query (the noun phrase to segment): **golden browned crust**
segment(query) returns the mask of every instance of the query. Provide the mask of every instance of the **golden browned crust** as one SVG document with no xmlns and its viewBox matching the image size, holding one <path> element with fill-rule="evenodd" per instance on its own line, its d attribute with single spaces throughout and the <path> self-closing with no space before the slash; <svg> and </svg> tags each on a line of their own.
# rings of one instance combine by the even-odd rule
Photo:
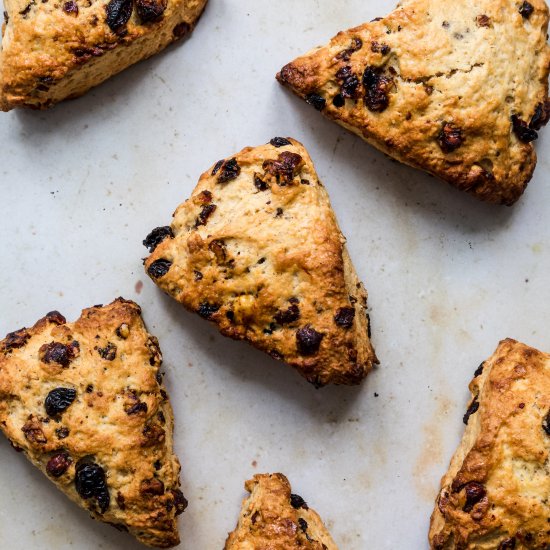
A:
<svg viewBox="0 0 550 550">
<path fill-rule="evenodd" d="M 170 228 L 157 228 L 145 241 L 153 251 L 145 263 L 146 271 L 159 287 L 191 310 L 215 323 L 224 335 L 247 342 L 294 367 L 311 382 L 319 386 L 329 383 L 356 384 L 364 378 L 376 360 L 368 334 L 367 293 L 357 277 L 344 245 L 345 240 L 339 228 L 324 187 L 319 181 L 309 155 L 301 144 L 291 139 L 275 138 L 277 144 L 245 149 L 233 157 L 219 162 L 202 175 L 190 199 L 177 208 Z"/>
<path fill-rule="evenodd" d="M 521 196 L 535 169 L 536 155 L 531 140 L 536 139 L 536 132 L 550 118 L 550 103 L 548 99 L 548 76 L 550 68 L 550 49 L 546 43 L 549 10 L 543 0 L 533 0 L 529 3 L 509 0 L 483 0 L 476 2 L 446 2 L 442 0 L 405 0 L 388 16 L 338 34 L 326 46 L 315 49 L 285 66 L 277 76 L 279 81 L 307 100 L 326 115 L 395 159 L 433 174 L 485 201 L 510 205 Z"/>
<path fill-rule="evenodd" d="M 6 111 L 19 106 L 44 109 L 64 99 L 77 97 L 129 66 L 158 52 L 190 31 L 204 9 L 207 0 L 98 0 L 94 1 L 64 0 L 57 2 L 38 0 L 5 0 L 7 21 L 3 28 L 2 49 L 0 53 L 0 109 Z M 127 23 L 116 8 L 123 5 L 133 11 Z M 155 14 L 160 14 L 160 19 L 150 20 Z"/>
<path fill-rule="evenodd" d="M 252 480 L 245 482 L 245 488 L 251 494 L 244 499 L 237 527 L 228 537 L 224 550 L 291 550 L 295 549 L 314 550 L 338 550 L 336 545 L 318 514 L 298 495 L 291 495 L 291 487 L 286 477 L 280 473 L 255 475 Z"/>
<path fill-rule="evenodd" d="M 179 544 L 176 515 L 182 512 L 186 503 L 179 487 L 180 464 L 173 450 L 173 415 L 159 372 L 162 359 L 157 339 L 146 332 L 137 304 L 119 298 L 109 305 L 87 308 L 75 323 L 69 323 L 57 312 L 51 312 L 32 327 L 9 334 L 0 344 L 0 427 L 16 449 L 20 450 L 70 498 L 89 511 L 92 517 L 128 531 L 142 542 L 153 547 L 166 548 Z M 102 486 L 102 474 L 107 485 Z M 60 406 L 60 397 L 66 399 Z"/>
<path fill-rule="evenodd" d="M 548 498 L 550 491 L 549 455 L 550 451 L 550 355 L 509 339 L 501 342 L 493 356 L 480 366 L 470 386 L 472 399 L 464 419 L 467 425 L 463 439 L 441 483 L 441 488 L 432 517 L 429 537 L 432 550 L 501 550 L 546 549 L 550 544 L 550 504 Z"/>
</svg>

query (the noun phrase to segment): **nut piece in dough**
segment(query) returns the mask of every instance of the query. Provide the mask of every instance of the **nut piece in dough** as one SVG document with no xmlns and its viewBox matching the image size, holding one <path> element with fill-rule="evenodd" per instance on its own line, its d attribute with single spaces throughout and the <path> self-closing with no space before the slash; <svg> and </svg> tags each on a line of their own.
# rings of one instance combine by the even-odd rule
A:
<svg viewBox="0 0 550 550">
<path fill-rule="evenodd" d="M 357 384 L 366 376 L 376 359 L 370 342 L 366 292 L 353 267 L 326 191 L 319 180 L 307 151 L 301 144 L 291 138 L 273 138 L 268 145 L 245 149 L 232 157 L 221 160 L 202 175 L 190 198 L 176 209 L 171 226 L 155 228 L 143 242 L 152 253 L 145 261 L 145 270 L 158 286 L 190 310 L 217 325 L 222 334 L 238 340 L 243 340 L 296 368 L 306 379 L 317 386 L 328 384 Z"/>
<path fill-rule="evenodd" d="M 180 465 L 173 449 L 173 415 L 159 370 L 162 359 L 157 339 L 146 331 L 138 304 L 120 298 L 105 307 L 97 306 L 84 310 L 76 322 L 69 324 L 59 312 L 51 312 L 32 327 L 9 334 L 0 344 L 0 428 L 17 450 L 21 451 L 70 498 L 97 519 L 129 532 L 146 545 L 165 549 L 180 544 L 176 516 L 185 510 L 186 501 L 180 489 Z"/>
<path fill-rule="evenodd" d="M 444 476 L 431 520 L 429 539 L 432 550 L 523 550 L 550 547 L 550 534 L 548 519 L 550 515 L 550 477 L 548 467 L 550 456 L 550 355 L 510 339 L 501 342 L 493 355 L 478 368 L 470 385 L 472 397 L 463 420 L 467 425 L 462 441 L 453 458 L 448 471 Z"/>
<path fill-rule="evenodd" d="M 336 545 L 318 514 L 299 496 L 291 493 L 291 487 L 286 477 L 279 473 L 274 474 L 258 474 L 244 484 L 250 495 L 244 499 L 237 527 L 228 537 L 224 550 L 261 550 L 269 548 L 271 550 L 338 550 Z"/>
<path fill-rule="evenodd" d="M 550 66 L 550 47 L 546 44 L 549 13 L 544 0 L 515 1 L 507 0 L 482 0 L 474 2 L 449 2 L 442 0 L 404 0 L 393 13 L 336 35 L 327 45 L 313 50 L 283 67 L 276 78 L 315 108 L 391 157 L 411 166 L 424 170 L 485 201 L 509 205 L 518 200 L 532 176 L 537 161 L 533 142 L 541 128 L 550 119 L 550 102 L 548 98 L 548 77 Z"/>
</svg>

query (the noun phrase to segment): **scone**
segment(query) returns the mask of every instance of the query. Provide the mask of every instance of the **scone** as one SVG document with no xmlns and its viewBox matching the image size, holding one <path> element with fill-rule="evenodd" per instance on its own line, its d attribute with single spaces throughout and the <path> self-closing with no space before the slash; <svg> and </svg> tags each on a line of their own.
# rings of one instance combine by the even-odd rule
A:
<svg viewBox="0 0 550 550">
<path fill-rule="evenodd" d="M 338 550 L 336 545 L 318 514 L 309 507 L 302 497 L 291 493 L 291 487 L 286 477 L 279 473 L 274 474 L 258 474 L 245 483 L 245 489 L 250 493 L 249 497 L 244 499 L 237 527 L 227 538 L 224 550 Z"/>
<path fill-rule="evenodd" d="M 62 0 L 58 2 L 43 0 L 4 0 L 5 18 L 0 56 L 0 109 L 6 111 L 19 106 L 44 109 L 64 99 L 77 97 L 127 67 L 158 52 L 190 31 L 203 10 L 207 0 Z"/>
<path fill-rule="evenodd" d="M 0 343 L 0 427 L 17 451 L 21 451 L 70 498 L 89 512 L 94 518 L 129 532 L 145 544 L 163 549 L 179 544 L 176 516 L 185 510 L 186 501 L 179 487 L 180 465 L 173 449 L 173 415 L 159 370 L 162 359 L 157 339 L 146 331 L 137 304 L 120 298 L 105 307 L 97 306 L 85 310 L 76 322 L 69 324 L 59 312 L 50 312 L 30 329 L 25 328 L 9 334 Z"/>
<path fill-rule="evenodd" d="M 191 197 L 177 208 L 171 226 L 155 228 L 144 242 L 152 254 L 145 261 L 146 272 L 159 287 L 190 310 L 215 323 L 224 335 L 247 342 L 294 367 L 309 381 L 319 387 L 328 383 L 357 384 L 366 376 L 376 359 L 369 338 L 369 320 L 367 312 L 367 294 L 352 265 L 326 191 L 319 180 L 307 151 L 300 143 L 289 138 L 275 138 L 267 145 L 245 149 L 233 156 L 218 162 L 202 175 Z"/>
<path fill-rule="evenodd" d="M 545 549 L 550 547 L 550 469 L 550 355 L 510 339 L 501 342 L 493 356 L 479 367 L 470 386 L 472 398 L 463 420 L 467 425 L 463 439 L 451 462 L 449 470 L 442 479 L 441 488 L 432 517 L 429 538 L 433 550 L 510 550 Z"/>
<path fill-rule="evenodd" d="M 387 16 L 338 34 L 326 46 L 317 48 L 287 65 L 277 75 L 278 79 L 318 110 L 390 156 L 408 165 L 422 169 L 485 201 L 511 205 L 521 196 L 535 169 L 536 155 L 532 142 L 537 138 L 537 131 L 550 119 L 550 103 L 548 99 L 548 77 L 550 66 L 550 49 L 546 43 L 549 13 L 544 0 L 517 1 L 505 0 L 454 1 L 434 0 L 403 0 L 397 9 Z"/>
</svg>

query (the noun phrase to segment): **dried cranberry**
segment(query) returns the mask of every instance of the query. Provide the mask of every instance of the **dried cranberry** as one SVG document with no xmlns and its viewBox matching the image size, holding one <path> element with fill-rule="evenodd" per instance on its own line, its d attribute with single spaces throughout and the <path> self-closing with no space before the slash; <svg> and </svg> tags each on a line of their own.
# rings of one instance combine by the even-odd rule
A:
<svg viewBox="0 0 550 550">
<path fill-rule="evenodd" d="M 8 334 L 7 335 L 4 342 L 4 347 L 6 351 L 17 348 L 23 347 L 30 338 L 31 336 L 27 330 L 28 329 L 24 328 Z"/>
<path fill-rule="evenodd" d="M 304 355 L 311 355 L 316 353 L 319 349 L 324 335 L 318 332 L 308 324 L 298 330 L 296 334 L 297 347 L 299 352 Z"/>
<path fill-rule="evenodd" d="M 63 427 L 55 429 L 55 432 L 58 439 L 64 439 L 68 436 L 70 432 L 68 428 L 64 427 Z"/>
<path fill-rule="evenodd" d="M 321 96 L 315 93 L 311 93 L 307 95 L 305 99 L 307 103 L 313 106 L 316 110 L 321 111 L 325 108 L 326 104 L 326 100 Z"/>
<path fill-rule="evenodd" d="M 222 158 L 222 160 L 217 161 L 213 168 L 212 172 L 211 173 L 212 176 L 216 175 L 224 163 L 225 162 Z"/>
<path fill-rule="evenodd" d="M 308 508 L 306 501 L 300 496 L 296 494 L 291 494 L 290 497 L 290 502 L 292 507 L 296 509 L 298 509 L 303 508 L 307 510 Z"/>
<path fill-rule="evenodd" d="M 108 361 L 113 361 L 116 357 L 117 350 L 117 346 L 114 344 L 110 342 L 108 342 L 106 346 L 97 350 L 101 358 Z"/>
<path fill-rule="evenodd" d="M 516 547 L 516 541 L 515 537 L 511 537 L 504 540 L 499 544 L 498 550 L 514 550 Z"/>
<path fill-rule="evenodd" d="M 148 409 L 147 403 L 139 401 L 138 402 L 134 404 L 128 408 L 124 408 L 127 415 L 131 415 L 138 414 L 142 412 L 147 413 Z"/>
<path fill-rule="evenodd" d="M 47 443 L 47 439 L 42 429 L 42 425 L 40 421 L 36 419 L 31 417 L 22 427 L 21 429 L 25 436 L 25 437 L 29 442 L 43 444 Z"/>
<path fill-rule="evenodd" d="M 441 148 L 444 153 L 448 153 L 452 152 L 461 146 L 463 142 L 462 131 L 450 123 L 444 122 L 441 130 L 438 136 L 438 142 Z"/>
<path fill-rule="evenodd" d="M 298 518 L 298 523 L 301 529 L 304 533 L 306 532 L 308 528 L 308 524 L 306 520 L 302 518 Z"/>
<path fill-rule="evenodd" d="M 352 327 L 355 315 L 355 309 L 351 307 L 344 307 L 338 309 L 334 317 L 334 320 L 337 325 L 343 328 L 348 329 Z"/>
<path fill-rule="evenodd" d="M 271 139 L 269 143 L 273 146 L 278 148 L 284 146 L 291 145 L 291 143 L 288 139 L 281 137 L 273 137 L 275 138 Z"/>
<path fill-rule="evenodd" d="M 133 8 L 133 0 L 110 0 L 106 7 L 106 14 L 107 12 L 106 22 L 110 29 L 115 33 L 127 24 L 131 16 Z"/>
<path fill-rule="evenodd" d="M 389 92 L 393 85 L 393 79 L 383 74 L 381 70 L 372 66 L 367 66 L 363 75 L 363 84 L 365 91 L 364 101 L 368 109 L 374 112 L 382 112 L 389 106 Z"/>
<path fill-rule="evenodd" d="M 45 400 L 44 404 L 47 415 L 51 417 L 55 417 L 63 412 L 72 404 L 75 399 L 77 394 L 75 388 L 67 388 L 61 387 L 50 391 Z"/>
<path fill-rule="evenodd" d="M 292 304 L 288 309 L 284 310 L 280 310 L 275 314 L 274 318 L 277 323 L 282 324 L 286 324 L 294 322 L 300 318 L 300 309 L 296 304 Z"/>
<path fill-rule="evenodd" d="M 48 364 L 53 363 L 57 364 L 65 368 L 67 368 L 72 360 L 76 355 L 76 351 L 75 346 L 66 345 L 59 342 L 51 342 L 51 343 L 42 345 L 39 349 L 39 354 L 41 361 Z"/>
<path fill-rule="evenodd" d="M 342 94 L 341 95 L 340 93 L 333 97 L 333 105 L 338 108 L 343 107 L 345 104 L 345 100 Z"/>
<path fill-rule="evenodd" d="M 272 176 L 276 177 L 277 181 L 281 186 L 291 182 L 297 173 L 297 170 L 303 160 L 301 156 L 295 153 L 289 151 L 281 152 L 276 160 L 266 160 L 263 164 L 263 169 Z"/>
<path fill-rule="evenodd" d="M 354 37 L 350 47 L 342 51 L 336 55 L 336 59 L 341 60 L 348 61 L 353 53 L 361 49 L 363 45 L 361 38 Z"/>
<path fill-rule="evenodd" d="M 533 5 L 526 1 L 524 1 L 520 7 L 519 9 L 519 13 L 521 14 L 523 18 L 527 19 L 531 16 L 534 11 L 534 9 Z"/>
<path fill-rule="evenodd" d="M 103 468 L 96 463 L 84 461 L 79 461 L 76 467 L 75 484 L 78 494 L 84 499 L 95 498 L 102 513 L 106 511 L 109 506 L 110 501 L 110 497 L 105 475 Z"/>
<path fill-rule="evenodd" d="M 521 119 L 516 115 L 511 116 L 513 130 L 516 135 L 521 142 L 527 143 L 531 142 L 537 139 L 538 135 L 537 131 L 529 127 L 527 123 Z"/>
<path fill-rule="evenodd" d="M 237 162 L 235 158 L 222 162 L 221 171 L 217 179 L 218 183 L 227 183 L 227 182 L 235 179 L 240 175 L 241 169 Z"/>
<path fill-rule="evenodd" d="M 336 74 L 336 78 L 341 81 L 340 94 L 343 98 L 356 98 L 359 85 L 359 80 L 355 74 L 352 71 L 350 66 L 345 66 L 340 69 Z"/>
<path fill-rule="evenodd" d="M 482 362 L 477 368 L 474 373 L 474 378 L 475 378 L 481 375 L 483 371 L 484 367 L 484 362 Z"/>
<path fill-rule="evenodd" d="M 478 411 L 479 407 L 479 403 L 476 397 L 469 406 L 463 418 L 463 421 L 467 426 L 470 416 Z"/>
<path fill-rule="evenodd" d="M 466 501 L 464 506 L 463 511 L 470 512 L 473 508 L 480 500 L 486 496 L 486 492 L 485 488 L 482 483 L 474 482 L 470 482 L 465 485 Z"/>
<path fill-rule="evenodd" d="M 139 16 L 142 22 L 154 22 L 160 20 L 163 16 L 166 9 L 166 1 L 162 0 L 136 0 L 136 9 Z"/>
<path fill-rule="evenodd" d="M 182 38 L 187 34 L 188 34 L 191 29 L 191 25 L 189 23 L 185 22 L 181 22 L 174 27 L 172 32 L 174 37 L 177 39 L 181 39 Z"/>
<path fill-rule="evenodd" d="M 549 122 L 550 118 L 550 100 L 546 100 L 544 103 L 540 103 L 536 106 L 535 111 L 532 117 L 530 122 L 529 127 L 535 130 L 539 130 Z"/>
<path fill-rule="evenodd" d="M 62 7 L 63 11 L 69 15 L 78 16 L 79 11 L 78 6 L 74 0 L 69 0 L 65 2 L 64 3 Z"/>
<path fill-rule="evenodd" d="M 67 452 L 61 452 L 52 456 L 47 463 L 46 468 L 47 473 L 53 477 L 59 477 L 64 474 L 72 463 L 72 459 Z"/>
<path fill-rule="evenodd" d="M 195 227 L 198 227 L 202 225 L 206 225 L 209 218 L 218 207 L 214 204 L 204 204 L 195 222 Z"/>
<path fill-rule="evenodd" d="M 546 434 L 550 436 L 550 411 L 549 411 L 543 420 L 542 425 L 543 430 L 547 433 Z"/>
<path fill-rule="evenodd" d="M 141 483 L 140 487 L 140 491 L 142 494 L 153 495 L 160 495 L 164 494 L 165 489 L 162 481 L 153 477 L 152 479 L 144 480 Z"/>
<path fill-rule="evenodd" d="M 172 265 L 172 261 L 165 259 L 158 259 L 151 264 L 148 269 L 148 274 L 152 277 L 156 279 L 161 277 L 167 274 L 170 269 Z"/>
<path fill-rule="evenodd" d="M 53 310 L 55 311 L 51 311 L 46 314 L 46 319 L 50 322 L 54 323 L 58 325 L 62 325 L 66 323 L 66 319 L 59 311 Z"/>
<path fill-rule="evenodd" d="M 199 281 L 203 279 L 203 273 L 197 270 L 194 270 L 194 279 L 195 281 Z"/>
<path fill-rule="evenodd" d="M 188 501 L 184 496 L 181 490 L 177 489 L 170 490 L 174 498 L 174 503 L 176 510 L 176 516 L 182 514 L 188 506 Z"/>
<path fill-rule="evenodd" d="M 390 51 L 390 47 L 386 44 L 375 41 L 371 42 L 371 51 L 374 53 L 380 53 L 383 55 L 387 55 Z"/>
<path fill-rule="evenodd" d="M 477 16 L 476 21 L 478 26 L 483 27 L 490 27 L 491 25 L 491 18 L 484 14 L 482 14 Z"/>
<path fill-rule="evenodd" d="M 161 226 L 163 227 L 158 227 L 152 230 L 143 241 L 143 245 L 152 253 L 157 247 L 157 246 L 167 238 L 174 238 L 174 235 L 170 226 Z"/>
<path fill-rule="evenodd" d="M 217 312 L 220 308 L 220 306 L 215 304 L 211 304 L 207 302 L 202 302 L 199 306 L 197 313 L 202 317 L 206 319 L 210 319 L 213 314 Z"/>
</svg>

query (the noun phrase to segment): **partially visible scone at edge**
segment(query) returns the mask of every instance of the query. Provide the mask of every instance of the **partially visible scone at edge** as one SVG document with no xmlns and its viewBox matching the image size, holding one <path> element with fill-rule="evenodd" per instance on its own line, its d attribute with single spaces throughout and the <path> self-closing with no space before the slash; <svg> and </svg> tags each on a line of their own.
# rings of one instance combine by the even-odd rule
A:
<svg viewBox="0 0 550 550">
<path fill-rule="evenodd" d="M 467 425 L 462 442 L 452 460 L 448 471 L 442 479 L 441 488 L 432 517 L 429 537 L 432 550 L 499 550 L 546 549 L 550 544 L 550 502 L 548 498 L 550 491 L 550 355 L 510 339 L 501 342 L 494 354 L 478 368 L 470 385 L 472 399 L 463 420 Z"/>
<path fill-rule="evenodd" d="M 106 307 L 96 306 L 85 310 L 76 322 L 69 324 L 59 312 L 50 312 L 31 328 L 24 328 L 9 334 L 0 344 L 0 428 L 9 439 L 16 450 L 21 451 L 70 498 L 89 512 L 94 518 L 128 531 L 142 542 L 153 547 L 166 548 L 179 544 L 176 516 L 185 510 L 186 501 L 179 487 L 180 464 L 173 450 L 173 415 L 159 370 L 162 359 L 157 339 L 146 331 L 137 304 L 119 298 Z"/>
<path fill-rule="evenodd" d="M 397 9 L 387 16 L 338 34 L 326 46 L 317 48 L 285 66 L 277 76 L 280 81 L 324 114 L 395 159 L 433 174 L 485 201 L 510 205 L 521 196 L 535 169 L 536 155 L 532 142 L 537 138 L 537 131 L 550 119 L 550 103 L 548 99 L 548 77 L 550 66 L 550 49 L 547 44 L 548 10 L 544 0 L 491 0 L 447 2 L 442 0 L 403 0 Z"/>
<path fill-rule="evenodd" d="M 245 483 L 245 489 L 251 494 L 244 499 L 237 527 L 227 538 L 224 550 L 291 550 L 295 549 L 312 550 L 337 550 L 337 546 L 317 513 L 309 507 L 302 497 L 291 493 L 291 487 L 286 477 L 279 473 L 274 474 L 258 474 Z"/>
<path fill-rule="evenodd" d="M 5 18 L 0 56 L 0 109 L 6 111 L 19 106 L 44 109 L 64 99 L 77 97 L 127 67 L 158 52 L 190 31 L 204 8 L 207 0 L 100 0 L 92 2 L 81 0 L 62 0 L 56 3 L 39 0 L 4 0 Z"/>
<path fill-rule="evenodd" d="M 154 229 L 144 242 L 152 252 L 145 262 L 146 271 L 159 287 L 190 310 L 215 323 L 224 335 L 247 342 L 294 367 L 309 381 L 320 387 L 328 383 L 357 384 L 364 378 L 376 360 L 369 338 L 369 320 L 367 312 L 367 294 L 352 265 L 326 191 L 319 180 L 307 151 L 300 143 L 289 138 L 275 138 L 267 145 L 245 149 L 233 156 L 218 162 L 202 175 L 191 197 L 176 209 L 171 226 Z"/>
</svg>

